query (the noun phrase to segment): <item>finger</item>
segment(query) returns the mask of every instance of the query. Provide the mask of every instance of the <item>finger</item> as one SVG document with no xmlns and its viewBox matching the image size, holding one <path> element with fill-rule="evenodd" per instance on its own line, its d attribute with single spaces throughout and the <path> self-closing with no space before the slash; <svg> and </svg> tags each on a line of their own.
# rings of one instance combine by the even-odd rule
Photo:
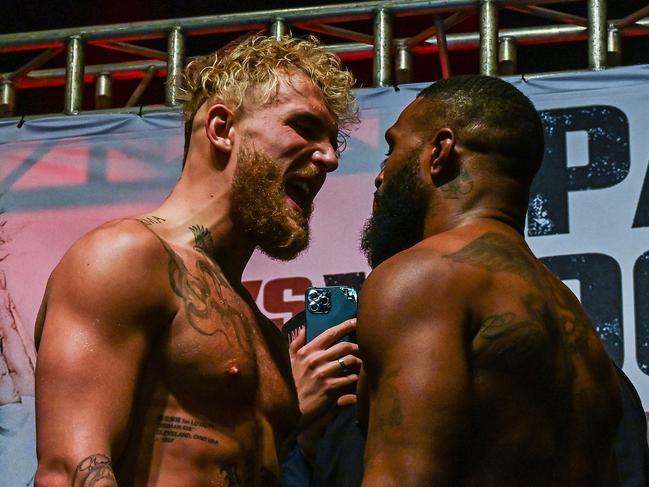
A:
<svg viewBox="0 0 649 487">
<path fill-rule="evenodd" d="M 306 337 L 306 330 L 304 326 L 302 326 L 295 330 L 294 329 L 294 334 L 291 341 L 289 345 L 289 354 L 291 359 L 293 359 L 298 350 L 305 345 Z"/>
<path fill-rule="evenodd" d="M 358 345 L 352 342 L 340 342 L 333 345 L 324 351 L 323 355 L 324 359 L 328 361 L 332 361 L 336 360 L 340 357 L 348 355 L 352 355 L 359 356 L 359 349 Z"/>
<path fill-rule="evenodd" d="M 337 400 L 337 406 L 341 407 L 353 405 L 357 403 L 357 398 L 356 394 L 347 394 L 340 396 Z"/>
<path fill-rule="evenodd" d="M 356 318 L 352 318 L 330 328 L 321 334 L 312 341 L 313 347 L 317 347 L 321 349 L 327 348 L 345 336 L 355 331 L 356 327 Z"/>
<path fill-rule="evenodd" d="M 325 373 L 330 376 L 334 375 L 334 376 L 354 374 L 358 374 L 362 365 L 362 361 L 357 357 L 353 355 L 347 355 L 338 358 L 326 365 Z"/>
</svg>

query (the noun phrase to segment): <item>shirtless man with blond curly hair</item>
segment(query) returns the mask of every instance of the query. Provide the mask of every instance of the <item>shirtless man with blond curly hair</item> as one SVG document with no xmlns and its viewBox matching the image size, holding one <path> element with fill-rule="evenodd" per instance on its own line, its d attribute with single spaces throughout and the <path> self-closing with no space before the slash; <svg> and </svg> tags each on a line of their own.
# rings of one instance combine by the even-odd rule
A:
<svg viewBox="0 0 649 487">
<path fill-rule="evenodd" d="M 311 205 L 328 172 L 336 170 L 338 136 L 358 117 L 351 89 L 353 78 L 315 39 L 303 40 L 252 37 L 222 55 L 212 55 L 191 63 L 185 73 L 186 150 L 182 176 L 161 207 L 145 215 L 106 223 L 80 239 L 69 249 L 49 279 L 36 327 L 39 355 L 36 373 L 38 466 L 36 486 L 102 485 L 213 486 L 278 485 L 281 449 L 294 432 L 300 416 L 286 344 L 276 326 L 262 315 L 241 282 L 243 270 L 256 247 L 274 258 L 290 260 L 308 245 Z"/>
</svg>

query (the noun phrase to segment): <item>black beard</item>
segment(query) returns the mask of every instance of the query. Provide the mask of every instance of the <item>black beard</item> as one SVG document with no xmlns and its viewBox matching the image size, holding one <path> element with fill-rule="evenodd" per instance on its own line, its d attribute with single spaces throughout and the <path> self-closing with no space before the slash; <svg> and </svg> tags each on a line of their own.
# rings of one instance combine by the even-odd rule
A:
<svg viewBox="0 0 649 487">
<path fill-rule="evenodd" d="M 381 190 L 375 193 L 375 204 L 372 216 L 364 225 L 361 241 L 361 248 L 366 256 L 370 267 L 374 268 L 397 253 L 414 245 L 423 239 L 424 223 L 429 203 L 426 189 L 419 176 L 419 167 L 417 154 L 412 154 L 404 164 L 392 176 L 389 181 L 383 183 Z"/>
<path fill-rule="evenodd" d="M 309 242 L 309 225 L 308 216 L 287 206 L 283 180 L 277 165 L 267 155 L 255 150 L 250 143 L 248 148 L 241 147 L 238 156 L 238 164 L 234 177 L 231 196 L 231 217 L 236 229 L 242 232 L 247 239 L 258 246 L 266 255 L 279 260 L 291 260 L 307 247 Z"/>
</svg>

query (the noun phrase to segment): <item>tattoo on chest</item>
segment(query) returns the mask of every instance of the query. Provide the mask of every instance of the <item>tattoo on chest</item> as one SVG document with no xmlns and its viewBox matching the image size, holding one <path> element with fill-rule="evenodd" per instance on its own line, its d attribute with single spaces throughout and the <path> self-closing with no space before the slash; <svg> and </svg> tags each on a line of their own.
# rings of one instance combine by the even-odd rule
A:
<svg viewBox="0 0 649 487">
<path fill-rule="evenodd" d="M 172 443 L 179 439 L 195 441 L 217 446 L 220 442 L 215 438 L 207 435 L 206 430 L 215 430 L 215 426 L 211 423 L 197 420 L 185 417 L 160 415 L 158 418 L 158 423 L 155 434 L 157 440 L 166 443 Z"/>
<path fill-rule="evenodd" d="M 166 219 L 159 217 L 153 215 L 153 216 L 143 218 L 137 220 L 144 224 L 148 226 L 150 226 L 166 222 Z"/>
<path fill-rule="evenodd" d="M 94 454 L 83 459 L 76 468 L 72 483 L 73 487 L 104 487 L 117 486 L 116 480 L 113 472 L 110 458 L 102 454 Z"/>
<path fill-rule="evenodd" d="M 473 190 L 474 183 L 470 175 L 462 165 L 459 175 L 455 179 L 440 187 L 441 190 L 447 199 L 459 199 L 460 197 L 469 193 Z"/>
<path fill-rule="evenodd" d="M 216 248 L 210 232 L 205 226 L 199 225 L 194 225 L 188 228 L 193 232 L 195 242 L 194 249 L 208 256 L 214 255 Z"/>
<path fill-rule="evenodd" d="M 531 283 L 536 283 L 537 279 L 534 273 L 529 260 L 518 246 L 502 235 L 492 232 L 488 232 L 470 243 L 460 250 L 445 257 L 457 262 L 468 264 L 476 267 L 480 267 L 492 272 L 508 272 L 516 275 Z"/>
<path fill-rule="evenodd" d="M 243 313 L 236 307 L 231 304 L 236 295 L 220 270 L 213 264 L 204 259 L 196 260 L 196 273 L 190 272 L 181 258 L 164 241 L 159 239 L 169 256 L 168 271 L 170 284 L 173 291 L 182 300 L 189 324 L 199 333 L 206 336 L 222 335 L 230 346 L 234 346 L 236 341 L 240 347 L 244 344 L 238 334 L 238 328 L 246 319 Z"/>
</svg>

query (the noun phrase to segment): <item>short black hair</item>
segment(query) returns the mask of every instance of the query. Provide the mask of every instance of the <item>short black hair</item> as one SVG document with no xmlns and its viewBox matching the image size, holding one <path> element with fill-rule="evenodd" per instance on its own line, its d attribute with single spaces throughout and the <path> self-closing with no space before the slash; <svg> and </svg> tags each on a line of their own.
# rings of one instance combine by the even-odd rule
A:
<svg viewBox="0 0 649 487">
<path fill-rule="evenodd" d="M 461 75 L 438 81 L 421 91 L 418 95 L 426 100 L 424 115 L 434 124 L 441 124 L 455 130 L 460 141 L 472 151 L 494 155 L 497 165 L 503 173 L 526 184 L 530 183 L 541 165 L 544 149 L 544 134 L 541 119 L 531 101 L 521 92 L 509 83 L 498 78 L 480 75 Z"/>
</svg>

